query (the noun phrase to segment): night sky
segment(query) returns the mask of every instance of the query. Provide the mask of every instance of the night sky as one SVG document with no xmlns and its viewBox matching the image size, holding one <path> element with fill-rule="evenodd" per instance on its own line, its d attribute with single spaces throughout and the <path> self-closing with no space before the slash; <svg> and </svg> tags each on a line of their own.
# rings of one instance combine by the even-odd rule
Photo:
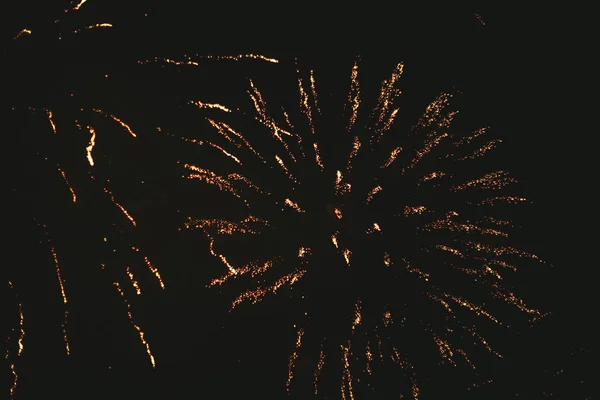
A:
<svg viewBox="0 0 600 400">
<path fill-rule="evenodd" d="M 490 132 L 504 143 L 483 162 L 510 172 L 519 182 L 515 191 L 533 202 L 507 211 L 518 228 L 510 243 L 539 255 L 547 264 L 523 264 L 512 283 L 526 302 L 549 315 L 530 325 L 517 311 L 498 314 L 506 325 L 485 335 L 505 357 L 482 366 L 487 375 L 474 377 L 465 365 L 436 367 L 441 357 L 425 349 L 419 362 L 435 366 L 419 375 L 420 399 L 458 398 L 479 399 L 592 399 L 597 392 L 591 373 L 598 359 L 592 354 L 594 263 L 594 197 L 586 194 L 592 181 L 594 134 L 588 123 L 589 107 L 580 96 L 587 90 L 585 53 L 575 49 L 587 43 L 586 27 L 574 28 L 582 10 L 487 7 L 417 7 L 364 5 L 333 10 L 325 4 L 290 3 L 275 6 L 222 4 L 206 6 L 154 1 L 123 6 L 121 2 L 88 0 L 77 11 L 67 2 L 21 2 L 10 0 L 0 5 L 0 126 L 3 137 L 4 219 L 4 257 L 0 284 L 3 351 L 0 398 L 9 398 L 16 371 L 18 378 L 14 399 L 70 398 L 310 398 L 313 384 L 286 392 L 288 360 L 296 339 L 293 311 L 297 308 L 285 288 L 256 305 L 243 304 L 228 312 L 240 287 L 206 288 L 211 280 L 224 274 L 224 266 L 209 251 L 208 241 L 200 231 L 183 229 L 186 217 L 234 215 L 232 200 L 197 181 L 183 179 L 185 163 L 221 168 L 218 156 L 177 138 L 207 140 L 215 133 L 204 117 L 219 117 L 218 110 L 200 110 L 187 104 L 189 100 L 248 107 L 248 79 L 297 108 L 296 68 L 315 71 L 319 93 L 341 111 L 348 93 L 352 64 L 360 54 L 360 81 L 366 101 L 373 103 L 381 82 L 399 61 L 405 64 L 398 127 L 399 131 L 416 122 L 428 103 L 442 92 L 460 92 L 458 130 L 490 125 Z M 379 373 L 380 389 L 355 393 L 355 399 L 398 399 L 397 387 L 406 383 L 394 371 Z M 158 57 L 184 61 L 185 56 L 232 56 L 257 53 L 280 60 L 278 64 L 248 58 L 240 61 L 193 58 L 199 66 L 138 62 Z M 340 398 L 339 378 L 324 374 L 322 398 Z M 96 130 L 92 167 L 85 155 L 91 134 L 87 125 Z M 52 251 L 56 252 L 68 301 L 64 305 Z M 18 355 L 19 303 L 23 314 L 23 353 Z M 154 369 L 135 325 L 143 331 L 157 365 Z M 137 296 L 126 272 L 129 265 L 143 293 Z M 160 271 L 165 290 L 144 262 L 144 256 Z M 106 21 L 114 27 L 73 31 Z M 323 141 L 324 153 L 336 154 L 335 143 Z M 250 244 L 241 244 L 235 253 L 258 252 Z M 63 331 L 66 310 L 69 352 L 67 356 Z M 337 329 L 330 320 L 309 328 Z M 136 220 L 134 227 L 110 197 Z M 109 115 L 115 115 L 135 133 L 135 137 Z M 311 374 L 312 365 L 299 364 L 299 370 Z M 363 296 L 368 297 L 380 290 L 376 284 Z M 52 112 L 55 135 L 46 110 Z M 353 307 L 340 300 L 339 307 Z"/>
</svg>

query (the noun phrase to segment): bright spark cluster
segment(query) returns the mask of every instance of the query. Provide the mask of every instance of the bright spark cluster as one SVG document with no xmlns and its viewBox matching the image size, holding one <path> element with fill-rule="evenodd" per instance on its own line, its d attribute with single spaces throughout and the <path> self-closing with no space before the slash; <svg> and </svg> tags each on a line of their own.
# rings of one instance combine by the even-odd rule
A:
<svg viewBox="0 0 600 400">
<path fill-rule="evenodd" d="M 406 382 L 401 395 L 417 399 L 422 395 L 416 360 L 420 357 L 408 343 L 399 341 L 409 331 L 420 330 L 431 338 L 431 346 L 439 352 L 440 362 L 456 367 L 465 365 L 479 375 L 473 349 L 480 348 L 497 357 L 502 357 L 477 330 L 478 324 L 506 325 L 491 306 L 496 299 L 536 319 L 544 315 L 523 302 L 513 291 L 502 287 L 505 275 L 514 273 L 523 261 L 540 262 L 538 256 L 508 245 L 512 224 L 500 216 L 503 207 L 527 201 L 522 197 L 506 193 L 517 182 L 504 170 L 466 174 L 455 166 L 474 162 L 496 148 L 500 140 L 487 140 L 487 126 L 466 135 L 453 132 L 452 123 L 459 113 L 454 108 L 454 94 L 442 93 L 425 107 L 420 119 L 402 135 L 395 121 L 398 114 L 399 83 L 406 66 L 397 63 L 388 79 L 383 80 L 374 109 L 364 113 L 359 75 L 360 63 L 358 59 L 352 67 L 343 123 L 336 132 L 321 130 L 328 111 L 318 99 L 316 74 L 311 70 L 304 74 L 297 66 L 298 113 L 289 113 L 282 106 L 268 104 L 255 79 L 249 81 L 250 110 L 194 101 L 224 143 L 218 147 L 207 140 L 182 139 L 215 148 L 236 163 L 222 163 L 232 169 L 227 173 L 217 173 L 205 166 L 186 164 L 187 178 L 201 181 L 235 197 L 248 217 L 238 220 L 191 218 L 185 227 L 202 230 L 209 240 L 209 252 L 225 266 L 226 274 L 213 280 L 208 286 L 245 285 L 232 302 L 232 307 L 260 302 L 265 296 L 285 290 L 292 298 L 311 298 L 321 268 L 337 272 L 324 284 L 334 287 L 345 285 L 352 313 L 348 313 L 345 337 L 332 339 L 323 333 L 323 343 L 334 340 L 333 345 L 321 346 L 313 373 L 314 393 L 321 394 L 320 379 L 325 368 L 338 369 L 341 399 L 355 399 L 358 385 L 372 388 L 371 376 L 382 365 L 393 365 L 401 370 Z M 294 390 L 297 364 L 307 335 L 316 335 L 308 317 L 326 311 L 313 307 L 302 311 L 303 323 L 295 324 L 296 340 L 288 364 L 287 391 Z M 272 256 L 240 262 L 243 251 L 227 244 L 232 237 L 245 237 L 248 242 L 273 240 Z M 376 290 L 355 277 L 368 270 L 381 277 Z M 455 293 L 458 281 L 480 288 L 481 296 L 469 292 Z M 347 157 L 340 163 L 328 158 L 325 142 Z M 410 312 L 413 303 L 431 310 L 417 315 Z M 337 258 L 321 258 L 326 245 Z M 417 286 L 421 299 L 405 293 Z M 249 128 L 239 127 L 241 119 L 253 120 Z M 323 204 L 325 198 L 334 200 L 336 204 Z M 325 318 L 345 312 L 337 309 Z"/>
</svg>

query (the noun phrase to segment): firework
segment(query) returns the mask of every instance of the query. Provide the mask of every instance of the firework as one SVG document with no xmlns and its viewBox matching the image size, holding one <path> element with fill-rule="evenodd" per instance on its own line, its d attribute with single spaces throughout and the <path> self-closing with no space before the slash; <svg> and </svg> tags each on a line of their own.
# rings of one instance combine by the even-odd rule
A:
<svg viewBox="0 0 600 400">
<path fill-rule="evenodd" d="M 288 364 L 287 390 L 303 392 L 309 387 L 315 395 L 327 395 L 324 374 L 338 373 L 337 396 L 343 399 L 370 398 L 376 391 L 394 390 L 416 400 L 424 392 L 418 375 L 428 376 L 432 366 L 426 354 L 437 353 L 436 368 L 462 367 L 473 371 L 475 379 L 484 380 L 477 361 L 502 356 L 482 332 L 506 327 L 504 308 L 517 310 L 534 320 L 543 315 L 520 299 L 506 282 L 511 281 L 518 265 L 541 262 L 536 255 L 516 248 L 509 242 L 512 225 L 506 217 L 507 207 L 528 201 L 510 192 L 517 182 L 505 170 L 481 170 L 480 160 L 501 142 L 490 137 L 488 126 L 463 134 L 451 124 L 458 116 L 454 93 L 442 93 L 427 105 L 415 124 L 404 128 L 396 121 L 400 114 L 400 80 L 406 66 L 397 63 L 373 100 L 361 86 L 359 59 L 348 72 L 350 80 L 344 108 L 323 94 L 317 71 L 296 68 L 295 105 L 288 104 L 289 92 L 279 101 L 271 101 L 258 80 L 248 81 L 248 107 L 194 102 L 206 116 L 209 133 L 202 140 L 183 138 L 223 158 L 215 165 L 185 163 L 188 177 L 233 197 L 240 207 L 221 218 L 190 217 L 185 227 L 201 230 L 208 239 L 210 253 L 224 265 L 224 273 L 210 282 L 209 287 L 229 287 L 239 291 L 230 304 L 232 309 L 259 303 L 268 296 L 278 296 L 284 303 L 290 300 L 290 312 L 296 314 L 293 349 Z M 296 373 L 298 362 L 315 363 L 311 374 Z M 405 380 L 381 378 L 399 371 Z"/>
<path fill-rule="evenodd" d="M 48 258 L 54 264 L 55 288 L 63 308 L 61 328 L 65 355 L 73 351 L 70 341 L 69 322 L 70 292 L 75 285 L 90 286 L 89 282 L 71 281 L 73 258 L 68 252 L 86 253 L 85 265 L 77 265 L 78 269 L 96 267 L 117 290 L 113 295 L 124 298 L 129 318 L 153 366 L 155 361 L 140 326 L 133 322 L 129 296 L 142 293 L 143 285 L 152 285 L 160 290 L 165 288 L 160 272 L 136 244 L 136 214 L 128 209 L 127 200 L 120 199 L 114 187 L 123 188 L 123 182 L 111 178 L 115 175 L 128 175 L 110 166 L 117 157 L 109 157 L 111 150 L 131 149 L 139 139 L 135 128 L 120 113 L 108 111 L 115 106 L 98 107 L 106 103 L 98 88 L 102 85 L 110 86 L 110 90 L 119 90 L 119 83 L 111 85 L 108 71 L 102 69 L 109 63 L 86 63 L 89 54 L 83 50 L 88 31 L 109 32 L 114 25 L 107 21 L 90 23 L 86 11 L 87 1 L 73 2 L 67 9 L 56 10 L 56 18 L 49 24 L 42 23 L 19 30 L 3 50 L 3 63 L 11 73 L 6 74 L 13 80 L 2 94 L 2 111 L 13 124 L 13 134 L 5 136 L 5 147 L 11 149 L 11 167 L 4 170 L 14 200 L 9 207 L 14 213 L 12 230 L 19 231 L 38 225 Z M 30 271 L 25 272 L 21 263 L 13 263 L 12 268 L 4 268 L 3 279 L 24 298 L 27 293 L 35 291 Z M 18 373 L 14 359 L 20 356 L 24 347 L 27 309 L 19 303 L 18 353 L 7 348 L 6 357 L 14 377 L 10 392 L 11 398 L 17 391 Z M 95 223 L 98 230 L 93 238 L 85 237 L 94 243 L 77 246 L 77 236 L 88 236 L 82 230 L 82 220 L 87 228 Z M 23 247 L 22 238 L 13 238 L 15 247 Z M 101 214 L 95 206 L 96 201 L 108 207 L 100 206 Z M 98 100 L 90 105 L 90 99 Z M 10 346 L 15 338 L 11 336 Z"/>
</svg>

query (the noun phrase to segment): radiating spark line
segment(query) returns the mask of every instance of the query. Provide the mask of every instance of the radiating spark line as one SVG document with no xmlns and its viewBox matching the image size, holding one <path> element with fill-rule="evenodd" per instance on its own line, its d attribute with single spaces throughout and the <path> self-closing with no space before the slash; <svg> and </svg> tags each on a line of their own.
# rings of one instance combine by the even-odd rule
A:
<svg viewBox="0 0 600 400">
<path fill-rule="evenodd" d="M 315 154 L 315 160 L 317 164 L 320 168 L 322 171 L 324 168 L 324 166 L 321 158 L 320 155 L 317 142 L 314 142 L 313 145 L 314 150 Z"/>
<path fill-rule="evenodd" d="M 160 286 L 163 290 L 165 289 L 165 285 L 157 268 L 153 266 L 147 256 L 143 256 L 144 260 L 145 263 L 151 272 L 156 278 L 158 281 Z M 136 251 L 134 252 L 140 252 L 139 248 L 135 247 L 136 246 L 131 246 L 132 250 Z"/>
<path fill-rule="evenodd" d="M 53 119 L 53 114 L 51 110 L 43 110 L 46 112 L 48 119 L 49 122 L 52 128 L 54 134 L 56 135 L 57 131 L 56 130 L 56 126 Z"/>
<path fill-rule="evenodd" d="M 298 357 L 298 351 L 302 345 L 302 339 L 304 332 L 303 328 L 299 328 L 297 332 L 297 336 L 294 350 L 289 358 L 288 365 L 288 376 L 286 384 L 286 389 L 289 393 L 290 389 L 290 386 L 294 376 L 295 363 Z"/>
<path fill-rule="evenodd" d="M 71 192 L 72 198 L 73 203 L 76 203 L 77 198 L 75 192 L 73 188 L 70 184 L 68 180 L 64 171 L 57 165 L 57 169 L 60 173 L 70 192 Z"/>
<path fill-rule="evenodd" d="M 13 38 L 14 40 L 19 38 L 25 35 L 30 35 L 32 32 L 32 30 L 28 29 L 23 29 Z"/>
<path fill-rule="evenodd" d="M 318 100 L 317 93 L 315 85 L 314 71 L 310 69 L 310 73 L 311 91 L 314 104 L 314 105 L 318 112 L 321 113 L 321 111 L 318 104 Z"/>
<path fill-rule="evenodd" d="M 347 346 L 340 345 L 342 352 L 343 372 L 341 384 L 341 395 L 343 400 L 346 400 L 346 392 L 348 395 L 350 400 L 354 400 L 353 383 L 353 378 L 350 370 L 349 355 L 351 344 L 349 340 Z"/>
<path fill-rule="evenodd" d="M 475 16 L 481 24 L 485 26 L 486 24 L 482 17 L 478 13 L 474 13 Z"/>
<path fill-rule="evenodd" d="M 261 55 L 257 54 L 253 54 L 242 54 L 231 56 L 199 56 L 199 59 L 216 60 L 229 60 L 240 61 L 246 59 L 253 59 L 265 61 L 272 63 L 279 63 L 279 60 Z"/>
<path fill-rule="evenodd" d="M 304 210 L 302 210 L 296 202 L 294 202 L 288 198 L 286 199 L 285 200 L 285 204 L 298 212 L 304 212 Z"/>
<path fill-rule="evenodd" d="M 110 196 L 111 200 L 115 206 L 117 206 L 126 217 L 132 224 L 134 226 L 136 226 L 136 222 L 132 216 L 129 213 L 121 204 L 117 202 L 114 196 L 107 188 L 103 188 L 104 192 L 108 194 Z"/>
<path fill-rule="evenodd" d="M 135 278 L 135 277 L 129 266 L 126 266 L 126 272 L 131 281 L 132 285 L 136 291 L 137 296 L 138 295 L 141 295 L 141 289 L 139 286 L 139 284 Z"/>
<path fill-rule="evenodd" d="M 402 150 L 402 147 L 396 147 L 390 154 L 388 158 L 385 162 L 386 163 L 382 164 L 380 168 L 388 168 L 396 159 L 398 155 Z"/>
<path fill-rule="evenodd" d="M 325 353 L 322 345 L 321 344 L 321 348 L 318 361 L 317 366 L 314 372 L 314 387 L 315 391 L 314 392 L 316 396 L 318 393 L 318 383 L 321 372 L 325 364 Z"/>
<path fill-rule="evenodd" d="M 125 128 L 130 135 L 135 138 L 137 136 L 132 130 L 130 126 L 120 119 L 114 115 L 105 113 L 105 112 L 99 109 L 93 109 L 93 111 L 98 113 L 108 118 L 110 118 L 116 122 L 124 128 Z"/>
<path fill-rule="evenodd" d="M 199 108 L 203 108 L 216 109 L 221 110 L 227 112 L 231 112 L 231 110 L 224 106 L 220 104 L 212 103 L 206 103 L 199 101 L 189 101 L 189 104 L 193 104 Z"/>
<path fill-rule="evenodd" d="M 351 114 L 349 118 L 348 127 L 348 132 L 351 132 L 357 118 L 360 105 L 360 88 L 358 82 L 358 59 L 354 64 L 351 75 L 351 87 L 348 96 L 348 100 L 347 104 L 351 107 Z"/>
<path fill-rule="evenodd" d="M 190 59 L 187 59 L 183 61 L 179 61 L 167 58 L 157 57 L 153 58 L 155 59 L 149 60 L 149 59 L 142 61 L 138 61 L 139 64 L 159 63 L 179 65 L 188 65 L 199 66 L 199 63 Z"/>
<path fill-rule="evenodd" d="M 68 301 L 64 285 L 64 282 L 61 276 L 61 272 L 59 264 L 57 255 L 55 249 L 53 245 L 51 245 L 51 252 L 55 264 L 55 268 L 60 288 L 63 301 L 63 304 L 66 305 Z"/>
<path fill-rule="evenodd" d="M 14 292 L 17 303 L 19 315 L 19 335 L 17 339 L 17 352 L 16 357 L 20 357 L 23 353 L 25 332 L 24 327 L 24 317 L 22 308 L 22 304 L 19 300 L 18 296 L 14 288 L 12 281 L 8 281 L 8 284 L 13 292 Z M 14 360 L 11 360 L 10 351 L 8 346 L 5 353 L 5 358 L 9 365 L 10 370 L 13 377 L 13 381 L 11 386 L 9 390 L 10 398 L 13 399 L 16 390 L 18 385 L 19 377 L 15 364 Z M 12 337 L 8 336 L 7 340 L 10 341 Z"/>
<path fill-rule="evenodd" d="M 373 196 L 382 190 L 384 189 L 379 185 L 378 185 L 371 189 L 367 195 L 366 204 L 370 204 L 373 198 Z"/>
<path fill-rule="evenodd" d="M 470 181 L 461 185 L 455 186 L 450 190 L 456 191 L 463 190 L 467 188 L 475 187 L 485 189 L 498 190 L 512 183 L 516 183 L 516 180 L 509 176 L 508 172 L 502 171 L 497 171 L 485 175 L 484 177 Z"/>
<path fill-rule="evenodd" d="M 354 317 L 352 324 L 352 332 L 354 332 L 357 326 L 360 325 L 362 317 L 361 308 L 361 302 L 359 298 L 355 304 Z"/>
<path fill-rule="evenodd" d="M 141 343 L 144 345 L 145 349 L 153 368 L 157 367 L 156 366 L 156 362 L 154 357 L 152 353 L 148 342 L 145 338 L 145 334 L 138 325 L 134 322 L 131 310 L 130 304 L 126 298 L 124 293 L 119 283 L 115 281 L 113 283 L 124 302 L 127 308 L 127 312 L 129 320 L 131 324 L 138 333 L 139 334 Z"/>
<path fill-rule="evenodd" d="M 72 33 L 77 34 L 75 33 L 79 33 L 85 30 L 88 30 L 96 28 L 111 28 L 114 26 L 110 23 L 99 23 L 91 25 L 90 25 L 80 29 L 73 30 Z"/>
<path fill-rule="evenodd" d="M 88 145 L 86 148 L 87 155 L 86 156 L 90 166 L 94 166 L 94 161 L 92 156 L 92 152 L 94 148 L 95 144 L 96 134 L 94 128 L 90 126 L 87 127 L 91 135 L 89 147 Z"/>
<path fill-rule="evenodd" d="M 300 73 L 297 69 L 297 75 L 298 89 L 300 96 L 300 108 L 301 112 L 305 115 L 308 121 L 311 131 L 314 136 L 315 133 L 315 129 L 312 114 L 312 109 L 309 103 L 309 97 L 307 93 L 304 88 L 303 82 L 300 76 Z"/>
<path fill-rule="evenodd" d="M 65 348 L 67 355 L 70 355 L 70 346 L 68 337 L 67 332 L 67 325 L 69 312 L 65 309 L 64 314 L 62 326 L 63 339 L 65 344 Z"/>
<path fill-rule="evenodd" d="M 373 355 L 370 348 L 370 344 L 368 340 L 365 346 L 365 347 L 366 367 L 365 365 L 366 372 L 370 375 L 372 375 L 372 371 L 371 366 L 373 359 Z"/>
<path fill-rule="evenodd" d="M 73 10 L 79 10 L 84 3 L 86 3 L 87 0 L 81 0 L 78 4 L 73 7 Z"/>
<path fill-rule="evenodd" d="M 291 288 L 295 282 L 296 282 L 303 277 L 306 272 L 305 269 L 299 269 L 278 279 L 273 285 L 264 287 L 260 286 L 253 290 L 246 291 L 239 295 L 232 303 L 232 309 L 236 307 L 239 304 L 246 300 L 250 300 L 252 304 L 255 304 L 262 300 L 265 295 L 269 293 L 276 293 L 280 287 L 287 283 Z"/>
<path fill-rule="evenodd" d="M 347 265 L 350 266 L 350 255 L 351 257 L 352 252 L 351 250 L 346 248 L 346 249 L 343 250 L 343 256 Z"/>
<path fill-rule="evenodd" d="M 253 148 L 243 135 L 236 131 L 225 123 L 221 122 L 216 122 L 210 118 L 206 118 L 213 127 L 214 127 L 225 137 L 230 141 L 233 142 L 235 141 L 227 134 L 229 133 L 233 135 L 239 139 L 250 151 L 265 163 L 266 162 L 262 156 Z"/>
<path fill-rule="evenodd" d="M 398 108 L 394 108 L 391 112 L 390 109 L 395 102 L 397 97 L 401 94 L 401 90 L 396 87 L 397 83 L 403 72 L 404 65 L 400 62 L 395 68 L 390 79 L 383 81 L 377 106 L 374 110 L 374 114 L 378 112 L 377 122 L 378 126 L 373 131 L 370 140 L 371 144 L 378 141 L 384 133 L 390 129 L 399 110 Z"/>
</svg>

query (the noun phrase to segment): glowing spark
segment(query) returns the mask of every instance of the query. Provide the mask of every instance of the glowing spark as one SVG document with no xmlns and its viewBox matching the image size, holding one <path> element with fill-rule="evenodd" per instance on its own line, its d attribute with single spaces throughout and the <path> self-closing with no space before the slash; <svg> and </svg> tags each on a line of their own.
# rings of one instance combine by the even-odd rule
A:
<svg viewBox="0 0 600 400">
<path fill-rule="evenodd" d="M 153 266 L 148 257 L 144 256 L 144 261 L 146 265 L 147 265 L 149 269 L 154 275 L 158 281 L 161 288 L 161 289 L 165 289 L 165 285 L 157 268 Z M 137 252 L 139 252 L 138 248 L 132 245 L 132 249 Z"/>
<path fill-rule="evenodd" d="M 25 35 L 28 35 L 32 33 L 32 31 L 28 29 L 23 29 L 13 38 L 16 39 L 17 39 Z"/>
<path fill-rule="evenodd" d="M 227 60 L 240 61 L 244 59 L 252 59 L 266 61 L 272 63 L 279 63 L 279 60 L 261 55 L 257 54 L 240 54 L 233 56 L 200 56 L 199 59 Z"/>
<path fill-rule="evenodd" d="M 54 246 L 51 246 L 51 251 L 55 265 L 55 268 L 61 291 L 63 302 L 66 305 L 68 301 L 65 289 L 63 280 L 61 276 L 61 272 L 58 260 L 57 254 L 56 254 Z"/>
<path fill-rule="evenodd" d="M 115 281 L 113 283 L 124 302 L 127 308 L 127 312 L 129 320 L 131 324 L 138 333 L 139 334 L 141 343 L 143 344 L 145 348 L 153 368 L 155 368 L 156 364 L 155 359 L 151 351 L 149 344 L 145 338 L 145 334 L 138 325 L 134 322 L 131 310 L 130 304 L 126 298 L 124 293 L 119 283 Z"/>
<path fill-rule="evenodd" d="M 336 248 L 338 248 L 337 233 L 335 233 L 331 235 L 332 242 Z"/>
<path fill-rule="evenodd" d="M 482 17 L 477 13 L 474 13 L 475 16 L 481 24 L 485 26 L 486 24 Z"/>
<path fill-rule="evenodd" d="M 80 3 L 79 3 L 75 6 L 74 6 L 73 10 L 79 10 L 84 3 L 86 3 L 87 0 L 81 0 Z"/>
<path fill-rule="evenodd" d="M 348 128 L 348 132 L 351 132 L 357 118 L 360 105 L 360 88 L 358 82 L 358 59 L 354 64 L 351 75 L 351 87 L 348 96 L 348 104 L 351 108 L 351 114 L 349 119 Z"/>
<path fill-rule="evenodd" d="M 359 298 L 356 303 L 355 305 L 354 318 L 352 325 L 352 331 L 354 332 L 357 326 L 360 325 L 362 316 L 361 311 L 361 303 Z"/>
<path fill-rule="evenodd" d="M 314 382 L 315 394 L 318 394 L 318 380 L 322 369 L 325 363 L 325 353 L 323 349 L 323 346 L 321 344 L 321 349 L 320 351 L 318 363 L 316 368 L 314 372 Z"/>
<path fill-rule="evenodd" d="M 135 290 L 137 295 L 141 295 L 141 289 L 137 281 L 129 266 L 127 266 L 126 269 L 127 274 L 130 279 Z"/>
<path fill-rule="evenodd" d="M 303 329 L 299 328 L 297 332 L 297 337 L 294 351 L 292 353 L 289 358 L 288 367 L 288 376 L 286 384 L 286 388 L 289 393 L 292 378 L 293 380 L 294 373 L 295 363 L 298 357 L 297 353 L 299 349 L 302 345 L 302 338 L 304 333 Z"/>
<path fill-rule="evenodd" d="M 73 203 L 76 203 L 76 195 L 73 188 L 72 187 L 69 183 L 65 173 L 57 164 L 57 168 L 60 173 L 70 192 L 71 192 L 72 198 Z"/>
<path fill-rule="evenodd" d="M 342 211 L 338 208 L 334 208 L 334 212 L 336 216 L 338 219 L 342 219 L 343 213 L 342 215 Z"/>
<path fill-rule="evenodd" d="M 124 128 L 125 128 L 130 135 L 135 138 L 137 136 L 132 130 L 129 125 L 128 125 L 123 121 L 117 117 L 111 114 L 107 114 L 105 113 L 101 110 L 97 109 L 93 109 L 93 111 L 105 116 L 105 117 L 110 118 L 116 122 Z"/>
<path fill-rule="evenodd" d="M 298 206 L 299 205 L 288 198 L 286 199 L 285 200 L 285 204 L 290 207 L 297 211 L 298 212 L 305 212 Z"/>
<path fill-rule="evenodd" d="M 381 191 L 383 188 L 379 185 L 378 185 L 375 187 L 368 193 L 366 201 L 367 204 L 370 204 L 372 200 L 374 195 Z"/>
<path fill-rule="evenodd" d="M 75 34 L 80 32 L 84 30 L 88 30 L 96 28 L 110 28 L 114 26 L 110 23 L 97 23 L 99 24 L 90 25 L 85 27 L 81 29 L 77 29 L 72 32 L 73 33 Z"/>
<path fill-rule="evenodd" d="M 108 194 L 110 196 L 111 200 L 115 206 L 117 206 L 126 217 L 132 224 L 134 226 L 136 226 L 136 222 L 133 218 L 123 206 L 116 201 L 113 194 L 106 188 L 104 188 L 104 192 Z"/>
<path fill-rule="evenodd" d="M 348 393 L 350 400 L 354 400 L 353 387 L 352 389 L 353 379 L 350 369 L 349 357 L 350 347 L 350 342 L 348 342 L 347 346 L 340 346 L 342 351 L 343 373 L 341 384 L 341 391 L 342 399 L 346 400 L 346 393 Z"/>
<path fill-rule="evenodd" d="M 389 156 L 385 163 L 380 167 L 382 168 L 388 168 L 396 159 L 398 155 L 402 150 L 402 147 L 398 147 L 393 150 L 392 151 Z"/>
<path fill-rule="evenodd" d="M 351 250 L 346 248 L 346 249 L 343 250 L 343 255 L 347 265 L 350 266 L 350 262 Z"/>
<path fill-rule="evenodd" d="M 53 115 L 52 111 L 48 110 L 45 110 L 46 113 L 50 124 L 52 128 L 54 134 L 56 135 L 56 126 L 53 119 Z"/>
<path fill-rule="evenodd" d="M 67 333 L 66 327 L 68 319 L 68 311 L 65 310 L 64 315 L 64 317 L 62 327 L 63 339 L 65 344 L 65 348 L 67 355 L 70 355 L 70 346 Z"/>
<path fill-rule="evenodd" d="M 15 292 L 15 297 L 17 301 L 19 316 L 19 336 L 17 340 L 17 352 L 16 356 L 19 357 L 22 355 L 24 347 L 23 341 L 25 336 L 24 323 L 24 319 L 21 302 L 19 301 L 17 293 Z M 5 353 L 5 358 L 9 365 L 9 367 L 13 376 L 13 381 L 11 386 L 9 390 L 10 394 L 10 398 L 13 399 L 15 392 L 17 388 L 19 378 L 14 361 L 11 360 L 10 351 L 8 346 Z M 15 291 L 13 284 L 10 280 L 8 284 L 13 292 Z M 8 337 L 8 341 L 12 338 Z"/>
<path fill-rule="evenodd" d="M 231 112 L 231 110 L 224 106 L 219 104 L 211 103 L 204 103 L 200 101 L 190 101 L 189 104 L 193 104 L 199 108 L 203 108 L 218 109 L 227 112 Z"/>
<path fill-rule="evenodd" d="M 463 190 L 467 188 L 477 187 L 484 189 L 498 190 L 512 183 L 516 183 L 516 180 L 509 176 L 507 172 L 503 171 L 498 171 L 496 172 L 490 173 L 481 178 L 470 181 L 464 184 L 453 187 L 451 190 L 456 191 Z"/>
<path fill-rule="evenodd" d="M 89 146 L 86 147 L 87 154 L 87 158 L 90 165 L 90 166 L 94 166 L 94 161 L 92 157 L 92 151 L 95 145 L 95 141 L 96 135 L 94 128 L 88 126 L 88 130 L 89 130 L 91 135 L 90 142 Z"/>
</svg>

